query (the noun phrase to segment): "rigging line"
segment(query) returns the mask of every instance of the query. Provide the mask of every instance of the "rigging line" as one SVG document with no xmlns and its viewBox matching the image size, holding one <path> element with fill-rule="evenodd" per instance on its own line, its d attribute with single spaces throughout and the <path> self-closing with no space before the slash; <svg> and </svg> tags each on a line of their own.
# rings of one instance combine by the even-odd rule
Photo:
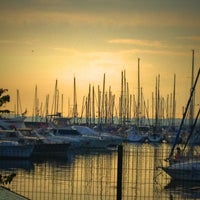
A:
<svg viewBox="0 0 200 200">
<path fill-rule="evenodd" d="M 189 138 L 190 139 L 192 134 L 193 134 L 197 121 L 200 113 L 200 107 L 197 114 L 197 115 L 195 119 L 195 121 L 193 125 L 192 126 L 191 132 L 190 133 L 188 137 L 185 145 L 183 149 L 183 151 L 184 151 L 186 147 L 189 142 Z"/>
<path fill-rule="evenodd" d="M 190 97 L 189 97 L 185 111 L 183 115 L 181 123 L 177 134 L 174 142 L 173 146 L 169 155 L 169 159 L 168 157 L 169 160 L 172 156 L 174 152 L 175 147 L 177 142 L 182 128 L 187 112 L 192 98 L 194 93 L 195 89 L 199 76 L 200 72 L 200 68 L 199 68 L 195 81 L 195 82 L 192 88 L 191 89 Z"/>
</svg>

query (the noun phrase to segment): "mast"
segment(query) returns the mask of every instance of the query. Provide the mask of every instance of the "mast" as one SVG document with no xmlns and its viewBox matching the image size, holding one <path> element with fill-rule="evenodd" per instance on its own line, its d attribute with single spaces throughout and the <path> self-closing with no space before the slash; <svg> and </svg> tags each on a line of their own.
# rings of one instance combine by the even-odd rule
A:
<svg viewBox="0 0 200 200">
<path fill-rule="evenodd" d="M 123 85 L 124 89 L 123 98 L 123 105 L 122 103 L 123 109 L 123 113 L 122 111 L 123 115 L 123 124 L 125 124 L 126 119 L 126 115 L 127 107 L 126 109 L 127 99 L 127 94 L 126 79 L 126 72 L 124 69 L 124 78 Z"/>
<path fill-rule="evenodd" d="M 138 98 L 137 113 L 137 125 L 139 129 L 140 123 L 140 58 L 138 58 Z"/>
<path fill-rule="evenodd" d="M 54 89 L 54 93 L 52 107 L 51 115 L 56 115 L 58 111 L 57 109 L 58 99 L 58 91 L 57 86 L 58 82 L 57 84 L 57 80 L 56 78 L 55 88 Z"/>
<path fill-rule="evenodd" d="M 57 111 L 58 98 L 57 99 L 58 95 L 57 83 L 57 79 L 56 81 L 55 87 L 55 91 L 54 98 L 55 98 L 54 101 L 55 105 L 54 103 L 54 113 L 52 114 L 57 114 L 58 110 Z"/>
<path fill-rule="evenodd" d="M 105 112 L 104 117 L 104 124 L 107 125 L 108 119 L 108 95 L 106 90 L 105 97 L 105 110 L 104 114 Z"/>
<path fill-rule="evenodd" d="M 95 126 L 95 90 L 93 85 L 92 87 L 92 117 L 93 123 Z"/>
<path fill-rule="evenodd" d="M 133 99 L 133 95 L 132 94 L 128 95 L 130 96 L 129 107 L 129 118 L 131 122 L 132 119 L 132 107 Z"/>
<path fill-rule="evenodd" d="M 169 94 L 167 94 L 166 105 L 166 119 L 167 121 L 166 122 L 169 122 Z M 167 124 L 168 124 L 169 123 L 167 123 Z"/>
<path fill-rule="evenodd" d="M 129 109 L 130 105 L 129 92 L 129 85 L 127 81 L 126 86 L 127 87 L 126 91 L 127 95 L 126 93 L 126 120 L 129 121 L 130 119 L 130 110 Z"/>
<path fill-rule="evenodd" d="M 16 114 L 18 118 L 19 115 L 19 90 L 17 88 L 17 101 Z"/>
<path fill-rule="evenodd" d="M 172 118 L 172 127 L 175 127 L 175 121 L 176 115 L 175 117 L 176 111 L 176 100 L 175 96 L 176 90 L 176 74 L 174 74 L 174 82 L 173 97 L 173 103 Z"/>
<path fill-rule="evenodd" d="M 154 114 L 155 107 L 154 98 L 154 93 L 152 91 L 152 111 L 151 115 L 152 113 L 151 117 L 151 119 L 152 117 L 151 122 L 153 126 Z"/>
<path fill-rule="evenodd" d="M 101 117 L 101 94 L 100 87 L 98 84 L 98 125 L 101 125 L 102 120 Z"/>
<path fill-rule="evenodd" d="M 102 98 L 102 102 L 101 115 L 101 124 L 102 124 L 105 113 L 105 74 L 104 72 L 103 81 L 103 89 Z"/>
<path fill-rule="evenodd" d="M 155 96 L 155 129 L 157 129 L 158 121 L 158 78 L 156 75 L 156 81 Z"/>
<path fill-rule="evenodd" d="M 157 116 L 157 129 L 159 125 L 160 127 L 160 121 L 159 123 L 161 111 L 160 108 L 160 73 L 158 76 L 158 85 L 157 90 L 158 88 L 158 94 L 157 92 L 158 96 L 157 99 L 158 97 L 157 102 L 157 113 L 158 111 Z"/>
<path fill-rule="evenodd" d="M 190 109 L 190 115 L 189 124 L 190 128 L 191 128 L 193 124 L 194 114 L 194 108 L 195 94 L 194 94 L 191 100 Z M 191 80 L 191 90 L 192 92 L 192 88 L 194 83 L 194 50 L 192 50 L 192 65 Z"/>
<path fill-rule="evenodd" d="M 122 124 L 122 119 L 123 113 L 122 115 L 123 111 L 123 96 L 124 90 L 123 83 L 124 79 L 123 76 L 124 78 L 123 72 L 122 70 L 121 75 L 121 98 L 118 100 L 120 100 L 120 104 L 119 115 L 121 126 Z"/>
<path fill-rule="evenodd" d="M 169 157 L 169 159 L 171 158 L 174 152 L 175 147 L 179 138 L 180 133 L 185 119 L 187 112 L 191 103 L 191 101 L 193 97 L 195 90 L 198 80 L 200 73 L 200 68 L 199 68 L 194 84 L 191 91 L 190 96 L 187 103 L 185 110 L 183 114 L 182 120 L 180 125 L 179 128 L 178 132 L 176 136 L 175 141 L 171 150 Z"/>
<path fill-rule="evenodd" d="M 26 112 L 26 110 L 23 114 L 22 112 L 21 99 L 20 98 L 19 89 L 17 89 L 17 103 L 16 101 L 17 104 L 15 112 L 17 118 L 18 117 L 21 115 L 23 116 Z"/>
<path fill-rule="evenodd" d="M 70 98 L 68 96 L 68 116 L 67 114 L 68 118 L 71 114 L 70 107 Z"/>
<path fill-rule="evenodd" d="M 59 100 L 60 102 L 59 96 L 60 98 L 59 90 L 57 90 L 56 97 L 56 112 L 54 112 L 58 115 L 60 115 L 59 108 Z"/>
<path fill-rule="evenodd" d="M 64 99 L 63 101 L 64 95 L 62 93 L 61 98 L 61 116 L 63 116 L 63 105 Z"/>
<path fill-rule="evenodd" d="M 86 103 L 85 105 L 85 96 L 83 96 L 82 103 L 81 115 L 80 118 L 82 124 L 82 122 L 83 116 Z"/>
<path fill-rule="evenodd" d="M 46 110 L 45 113 L 46 118 L 49 113 L 48 109 L 49 105 L 49 95 L 50 94 L 46 95 L 46 99 L 45 104 L 46 109 L 44 110 Z"/>
<path fill-rule="evenodd" d="M 89 84 L 89 89 L 88 96 L 87 101 L 88 99 L 87 104 L 87 113 L 89 125 L 91 126 L 91 84 Z"/>
<path fill-rule="evenodd" d="M 77 101 L 76 86 L 76 79 L 74 76 L 74 86 L 73 101 L 73 111 L 74 125 L 76 123 L 77 115 L 78 115 L 77 112 Z"/>
<path fill-rule="evenodd" d="M 38 105 L 39 107 L 39 102 L 37 92 L 37 84 L 35 87 L 34 101 L 33 112 L 32 121 L 38 121 L 39 114 L 39 110 Z"/>
</svg>

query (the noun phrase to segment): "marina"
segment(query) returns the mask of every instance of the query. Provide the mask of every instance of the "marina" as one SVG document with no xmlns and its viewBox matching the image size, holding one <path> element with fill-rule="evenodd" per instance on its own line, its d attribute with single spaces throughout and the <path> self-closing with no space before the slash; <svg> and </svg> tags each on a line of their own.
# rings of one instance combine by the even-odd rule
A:
<svg viewBox="0 0 200 200">
<path fill-rule="evenodd" d="M 93 120 L 90 114 L 84 118 L 79 122 L 77 116 L 69 117 L 64 117 L 56 110 L 55 114 L 46 116 L 46 122 L 31 122 L 25 123 L 25 118 L 20 117 L 11 119 L 0 118 L 0 165 L 2 177 L 9 176 L 9 174 L 16 174 L 16 177 L 9 181 L 9 189 L 15 193 L 32 200 L 74 199 L 98 199 L 114 199 L 118 200 L 127 199 L 162 199 L 197 199 L 199 194 L 200 166 L 199 162 L 200 153 L 199 120 L 200 108 L 194 118 L 193 102 L 196 86 L 200 73 L 199 68 L 195 81 L 192 85 L 189 98 L 179 126 L 175 126 L 175 120 L 167 125 L 165 125 L 159 116 L 159 110 L 156 105 L 155 112 L 155 119 L 151 119 L 152 123 L 146 124 L 140 116 L 140 104 L 137 105 L 137 116 L 133 119 L 135 123 L 128 122 L 128 116 L 119 115 L 119 124 L 114 123 L 113 117 L 102 114 L 97 118 Z M 159 79 L 156 83 L 156 94 L 159 90 Z M 188 126 L 186 119 L 188 112 L 190 114 Z M 127 110 L 123 106 L 119 108 Z M 2 186 L 8 182 L 2 182 Z M 179 190 L 176 190 L 176 183 Z M 98 125 L 94 122 L 99 121 Z M 189 183 L 192 182 L 192 187 Z"/>
<path fill-rule="evenodd" d="M 130 200 L 200 200 L 200 86 L 199 82 L 200 74 L 200 27 L 199 23 L 200 15 L 200 1 L 194 0 L 170 0 L 166 1 L 144 0 L 103 1 L 99 0 L 74 1 L 66 0 L 53 1 L 37 0 L 27 1 L 2 1 L 0 8 L 1 13 L 0 20 L 1 29 L 0 34 L 0 73 L 1 77 L 0 94 L 0 200 Z"/>
</svg>

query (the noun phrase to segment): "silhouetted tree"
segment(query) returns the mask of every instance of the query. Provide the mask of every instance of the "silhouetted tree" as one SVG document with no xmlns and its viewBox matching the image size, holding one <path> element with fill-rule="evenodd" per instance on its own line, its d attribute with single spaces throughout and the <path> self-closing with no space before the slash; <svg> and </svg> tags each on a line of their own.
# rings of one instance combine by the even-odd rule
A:
<svg viewBox="0 0 200 200">
<path fill-rule="evenodd" d="M 0 107 L 4 105 L 5 103 L 10 102 L 10 95 L 6 94 L 8 95 L 5 95 L 3 94 L 9 91 L 6 89 L 0 88 Z M 3 185 L 11 183 L 11 182 L 16 175 L 15 173 L 11 173 L 13 174 L 3 176 L 3 175 L 0 174 L 0 185 Z M 7 110 L 1 110 L 0 108 L 0 113 L 8 113 L 11 111 Z"/>
<path fill-rule="evenodd" d="M 0 173 L 0 185 L 10 184 L 13 179 L 16 175 L 17 174 L 13 173 L 12 174 L 4 176 L 3 177 Z"/>
<path fill-rule="evenodd" d="M 10 95 L 4 93 L 8 92 L 8 90 L 6 89 L 0 88 L 0 107 L 2 107 L 5 103 L 10 102 Z M 6 109 L 2 110 L 0 108 L 0 113 L 10 113 L 10 111 Z"/>
</svg>

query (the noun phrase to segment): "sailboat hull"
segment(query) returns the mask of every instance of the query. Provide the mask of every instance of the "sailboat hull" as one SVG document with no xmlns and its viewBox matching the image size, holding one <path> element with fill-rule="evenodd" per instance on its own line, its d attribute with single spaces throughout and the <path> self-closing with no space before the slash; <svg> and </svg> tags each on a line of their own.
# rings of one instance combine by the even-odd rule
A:
<svg viewBox="0 0 200 200">
<path fill-rule="evenodd" d="M 194 161 L 192 162 L 185 162 L 173 164 L 167 167 L 162 167 L 162 168 L 172 179 L 176 180 L 193 181 L 200 181 L 200 161 Z"/>
</svg>

